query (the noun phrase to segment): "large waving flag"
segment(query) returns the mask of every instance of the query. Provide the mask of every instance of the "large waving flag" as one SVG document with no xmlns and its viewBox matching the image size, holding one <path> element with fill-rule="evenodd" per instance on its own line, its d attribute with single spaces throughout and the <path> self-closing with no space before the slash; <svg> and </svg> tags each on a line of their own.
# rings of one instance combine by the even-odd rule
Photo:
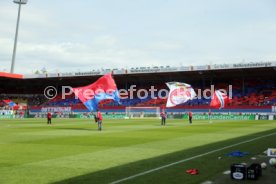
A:
<svg viewBox="0 0 276 184">
<path fill-rule="evenodd" d="M 213 95 L 212 98 L 210 105 L 211 107 L 218 108 L 220 109 L 225 107 L 230 101 L 229 97 L 224 93 L 218 90 L 216 90 Z"/>
<path fill-rule="evenodd" d="M 16 106 L 16 103 L 9 99 L 5 100 L 2 101 L 10 107 L 12 107 Z"/>
<path fill-rule="evenodd" d="M 169 95 L 167 101 L 166 107 L 172 107 L 177 105 L 180 104 L 184 103 L 195 98 L 196 96 L 196 94 L 194 90 L 191 86 L 192 85 L 184 83 L 176 82 L 168 82 L 170 83 L 166 83 L 170 90 Z"/>
<path fill-rule="evenodd" d="M 116 84 L 110 73 L 103 76 L 97 80 L 97 81 L 90 85 L 76 88 L 73 88 L 73 91 L 75 94 L 80 100 L 89 110 L 90 111 L 96 111 L 98 107 L 98 103 L 103 100 L 107 99 L 111 99 L 119 103 L 120 103 L 120 99 Z"/>
</svg>

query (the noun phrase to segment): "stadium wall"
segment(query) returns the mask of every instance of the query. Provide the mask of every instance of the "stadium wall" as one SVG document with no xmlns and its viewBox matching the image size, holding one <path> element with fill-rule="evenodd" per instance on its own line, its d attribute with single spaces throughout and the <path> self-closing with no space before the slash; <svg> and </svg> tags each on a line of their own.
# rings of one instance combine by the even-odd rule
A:
<svg viewBox="0 0 276 184">
<path fill-rule="evenodd" d="M 272 111 L 272 107 L 270 106 L 264 106 L 262 107 L 229 107 L 222 109 L 211 109 L 212 112 L 217 113 L 262 113 L 271 113 Z M 168 108 L 165 110 L 169 113 L 186 113 L 190 111 L 197 113 L 208 113 L 209 111 L 209 107 L 198 107 L 177 107 L 175 108 Z M 105 113 L 125 113 L 125 107 L 116 107 L 111 108 L 102 108 L 101 111 Z M 90 112 L 86 109 L 72 109 L 72 112 L 79 113 L 85 113 Z M 41 108 L 37 108 L 35 109 L 30 109 L 30 113 L 41 113 Z"/>
</svg>

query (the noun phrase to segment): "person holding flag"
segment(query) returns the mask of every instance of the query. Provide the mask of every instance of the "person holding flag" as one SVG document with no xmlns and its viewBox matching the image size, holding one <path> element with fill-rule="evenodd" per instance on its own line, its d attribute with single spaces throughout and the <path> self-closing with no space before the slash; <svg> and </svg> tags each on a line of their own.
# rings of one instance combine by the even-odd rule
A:
<svg viewBox="0 0 276 184">
<path fill-rule="evenodd" d="M 48 112 L 47 115 L 47 124 L 50 125 L 51 125 L 51 122 L 52 116 L 51 112 Z"/>
<path fill-rule="evenodd" d="M 98 103 L 103 100 L 107 99 L 111 99 L 120 104 L 120 101 L 119 92 L 117 88 L 116 84 L 110 73 L 101 77 L 95 82 L 89 85 L 81 87 L 73 88 L 72 89 L 76 97 L 80 98 L 79 99 L 86 107 L 90 112 L 94 112 L 97 111 L 96 116 L 97 121 L 98 125 L 98 130 L 102 130 L 102 115 L 100 111 L 98 109 Z"/>
<path fill-rule="evenodd" d="M 101 131 L 102 129 L 102 122 L 103 118 L 101 113 L 98 108 L 97 111 L 96 115 L 98 126 L 98 130 Z"/>
<path fill-rule="evenodd" d="M 194 90 L 190 84 L 177 82 L 168 82 L 166 84 L 170 90 L 169 93 L 167 101 L 166 107 L 173 107 L 180 104 L 184 103 L 195 98 L 196 96 L 196 94 Z M 189 112 L 188 115 L 189 119 L 189 123 L 192 124 L 192 112 Z"/>
<path fill-rule="evenodd" d="M 189 120 L 189 124 L 192 124 L 192 117 L 193 115 L 191 110 L 188 114 Z"/>
<path fill-rule="evenodd" d="M 163 126 L 165 126 L 166 122 L 166 115 L 167 117 L 165 110 L 164 108 L 160 114 L 161 116 L 161 126 L 165 125 Z"/>
<path fill-rule="evenodd" d="M 101 77 L 95 82 L 87 86 L 72 88 L 72 90 L 79 99 L 86 107 L 90 112 L 95 112 L 98 108 L 98 103 L 103 100 L 107 99 L 111 99 L 120 104 L 120 101 L 119 92 L 117 88 L 116 84 L 110 73 Z"/>
</svg>

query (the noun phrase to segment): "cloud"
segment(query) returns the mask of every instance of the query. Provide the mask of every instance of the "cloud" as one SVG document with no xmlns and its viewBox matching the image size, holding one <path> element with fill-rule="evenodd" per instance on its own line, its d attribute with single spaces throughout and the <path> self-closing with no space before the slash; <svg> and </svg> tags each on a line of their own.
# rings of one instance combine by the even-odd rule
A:
<svg viewBox="0 0 276 184">
<path fill-rule="evenodd" d="M 276 38 L 276 27 L 274 21 L 276 16 L 269 3 L 259 2 L 257 6 L 249 5 L 250 1 L 227 3 L 215 0 L 207 3 L 174 1 L 159 2 L 158 7 L 154 9 L 157 1 L 146 1 L 118 3 L 113 2 L 106 8 L 106 2 L 93 2 L 94 6 L 88 1 L 71 1 L 67 3 L 63 1 L 54 1 L 50 4 L 42 1 L 30 1 L 27 5 L 22 6 L 15 71 L 19 73 L 30 73 L 35 70 L 45 67 L 50 71 L 75 71 L 80 70 L 84 71 L 103 68 L 120 68 L 142 66 L 169 65 L 176 66 L 181 65 L 200 65 L 204 64 L 246 61 L 276 60 L 274 45 Z M 17 7 L 13 2 L 0 1 L 0 70 L 9 70 L 11 60 L 17 12 Z"/>
<path fill-rule="evenodd" d="M 116 47 L 104 49 L 100 49 L 96 43 L 92 45 L 87 45 L 79 43 L 73 43 L 69 42 L 63 43 L 42 43 L 38 44 L 34 43 L 27 43 L 19 42 L 18 45 L 19 51 L 18 49 L 16 60 L 16 68 L 17 72 L 19 69 L 25 73 L 31 72 L 37 69 L 41 69 L 43 67 L 51 71 L 59 70 L 60 71 L 74 70 L 79 69 L 84 70 L 104 68 L 113 68 L 130 67 L 138 63 L 144 65 L 148 65 L 148 63 L 154 63 L 158 65 L 159 61 L 151 57 L 147 50 L 142 50 L 123 48 L 116 48 Z M 106 42 L 100 42 L 100 47 L 103 43 L 108 45 L 111 43 L 108 41 Z M 101 40 L 102 37 L 98 39 Z M 9 61 L 4 62 L 8 63 Z"/>
<path fill-rule="evenodd" d="M 179 50 L 184 48 L 183 43 L 178 41 L 159 41 L 154 43 L 153 43 L 149 45 L 149 49 L 155 50 L 158 51 L 170 51 Z"/>
</svg>

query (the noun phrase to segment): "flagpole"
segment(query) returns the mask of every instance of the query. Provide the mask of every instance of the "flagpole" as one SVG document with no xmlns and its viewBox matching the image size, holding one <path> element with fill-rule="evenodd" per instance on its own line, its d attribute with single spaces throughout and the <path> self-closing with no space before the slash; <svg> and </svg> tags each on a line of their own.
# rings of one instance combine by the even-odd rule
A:
<svg viewBox="0 0 276 184">
<path fill-rule="evenodd" d="M 14 73 L 14 67 L 16 54 L 17 44 L 18 35 L 19 25 L 20 20 L 21 6 L 22 4 L 26 4 L 27 2 L 27 0 L 14 0 L 13 2 L 19 5 L 18 10 L 17 20 L 16 29 L 15 37 L 14 42 L 13 53 L 12 57 L 11 68 L 10 73 Z"/>
</svg>

